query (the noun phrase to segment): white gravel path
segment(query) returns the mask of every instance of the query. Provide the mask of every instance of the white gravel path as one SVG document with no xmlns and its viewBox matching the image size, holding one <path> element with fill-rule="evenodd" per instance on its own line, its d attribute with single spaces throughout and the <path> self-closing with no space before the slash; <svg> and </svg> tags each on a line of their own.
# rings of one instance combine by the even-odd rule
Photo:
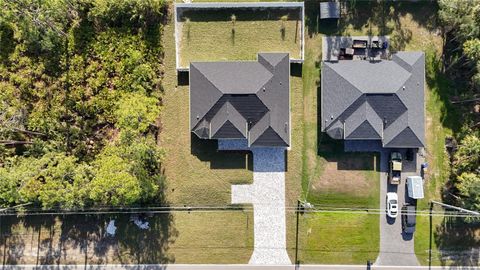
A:
<svg viewBox="0 0 480 270">
<path fill-rule="evenodd" d="M 253 184 L 249 185 L 232 185 L 232 203 L 237 204 L 245 204 L 249 203 L 253 204 L 254 212 L 254 251 L 248 264 L 273 264 L 277 265 L 284 264 L 292 264 L 286 251 L 286 229 L 285 206 L 285 148 L 252 148 L 254 172 L 253 173 Z"/>
</svg>

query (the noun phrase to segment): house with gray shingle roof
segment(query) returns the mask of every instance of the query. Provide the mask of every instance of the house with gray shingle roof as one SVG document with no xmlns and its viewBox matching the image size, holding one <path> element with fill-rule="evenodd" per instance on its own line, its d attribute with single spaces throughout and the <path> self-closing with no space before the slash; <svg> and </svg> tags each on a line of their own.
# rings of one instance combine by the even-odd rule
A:
<svg viewBox="0 0 480 270">
<path fill-rule="evenodd" d="M 424 85 L 425 81 L 425 58 L 423 52 L 398 52 L 393 55 L 391 60 L 372 61 L 365 61 L 343 60 L 335 62 L 324 61 L 322 65 L 321 78 L 321 130 L 334 139 L 353 140 L 381 140 L 383 148 L 419 148 L 425 145 Z"/>
<path fill-rule="evenodd" d="M 290 65 L 288 53 L 259 53 L 257 61 L 203 62 L 191 62 L 190 67 L 190 130 L 201 139 L 233 140 L 243 139 L 247 141 L 248 147 L 276 146 L 281 147 L 288 147 L 290 143 L 290 130 L 289 85 Z"/>
</svg>

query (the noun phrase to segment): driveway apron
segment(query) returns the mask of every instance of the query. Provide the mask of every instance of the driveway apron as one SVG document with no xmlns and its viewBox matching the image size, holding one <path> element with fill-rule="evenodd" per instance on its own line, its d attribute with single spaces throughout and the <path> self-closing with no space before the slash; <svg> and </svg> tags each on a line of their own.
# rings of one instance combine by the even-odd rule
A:
<svg viewBox="0 0 480 270">
<path fill-rule="evenodd" d="M 285 185 L 285 149 L 281 148 L 252 148 L 254 173 L 253 171 L 253 184 L 249 185 L 232 185 L 232 203 L 237 204 L 245 204 L 249 203 L 253 204 L 254 214 L 254 250 L 249 262 L 249 264 L 272 264 L 277 265 L 292 264 L 286 251 Z"/>
</svg>

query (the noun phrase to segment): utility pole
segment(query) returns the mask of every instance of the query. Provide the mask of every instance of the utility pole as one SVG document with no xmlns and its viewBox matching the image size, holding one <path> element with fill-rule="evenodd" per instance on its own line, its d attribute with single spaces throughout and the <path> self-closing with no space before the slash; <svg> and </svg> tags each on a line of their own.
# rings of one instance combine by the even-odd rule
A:
<svg viewBox="0 0 480 270">
<path fill-rule="evenodd" d="M 430 201 L 429 222 L 429 269 L 431 269 L 432 257 L 432 225 L 433 227 L 432 220 L 433 203 L 434 202 Z"/>
<path fill-rule="evenodd" d="M 295 250 L 295 261 L 296 269 L 299 265 L 298 256 L 298 240 L 299 224 L 299 220 L 300 204 L 300 200 L 297 200 L 296 215 L 296 233 Z"/>
</svg>

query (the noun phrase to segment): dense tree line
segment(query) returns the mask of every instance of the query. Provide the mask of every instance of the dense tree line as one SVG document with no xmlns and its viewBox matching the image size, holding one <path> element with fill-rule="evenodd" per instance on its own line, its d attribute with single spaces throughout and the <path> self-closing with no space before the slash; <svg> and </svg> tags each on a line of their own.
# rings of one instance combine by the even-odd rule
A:
<svg viewBox="0 0 480 270">
<path fill-rule="evenodd" d="M 452 175 L 457 201 L 460 205 L 475 210 L 480 210 L 480 92 L 480 2 L 473 0 L 439 0 L 439 15 L 445 32 L 445 72 L 455 82 L 457 99 L 451 102 L 458 105 L 462 113 L 462 119 L 457 119 L 463 123 L 462 129 L 457 136 L 460 140 L 458 149 L 454 154 Z"/>
<path fill-rule="evenodd" d="M 163 51 L 160 42 L 161 26 L 165 11 L 165 3 L 161 0 L 0 0 L 0 206 L 9 206 L 27 202 L 47 208 L 53 207 L 74 208 L 96 205 L 108 205 L 119 206 L 159 201 L 164 177 L 159 170 L 163 152 L 157 145 L 155 136 L 158 130 L 156 123 L 159 114 L 162 92 L 161 84 Z"/>
</svg>

